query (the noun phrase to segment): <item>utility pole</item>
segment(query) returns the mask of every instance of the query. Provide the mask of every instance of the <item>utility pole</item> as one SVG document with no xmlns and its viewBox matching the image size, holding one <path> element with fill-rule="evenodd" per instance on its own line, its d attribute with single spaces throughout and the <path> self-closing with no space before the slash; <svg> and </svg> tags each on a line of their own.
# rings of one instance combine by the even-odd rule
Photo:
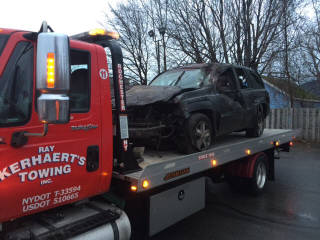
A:
<svg viewBox="0 0 320 240">
<path fill-rule="evenodd" d="M 284 62 L 285 67 L 285 71 L 287 79 L 288 89 L 290 101 L 290 107 L 293 108 L 293 95 L 291 79 L 289 69 L 289 60 L 288 62 L 289 49 L 287 28 L 288 24 L 288 0 L 283 0 L 283 4 L 284 22 L 284 33 L 285 51 L 284 50 L 285 58 L 285 64 Z"/>
<path fill-rule="evenodd" d="M 157 40 L 156 37 L 155 32 L 152 30 L 151 29 L 148 33 L 148 34 L 152 39 L 153 37 L 153 40 L 155 44 L 156 52 L 156 56 L 158 69 L 158 73 L 159 75 L 161 71 L 160 66 L 160 46 L 159 41 L 161 40 Z"/>
<path fill-rule="evenodd" d="M 166 31 L 166 27 L 164 25 L 159 27 L 159 32 L 162 37 L 163 47 L 163 59 L 164 69 L 162 70 L 166 71 L 167 70 L 166 59 L 166 44 L 164 34 L 165 36 Z"/>
</svg>

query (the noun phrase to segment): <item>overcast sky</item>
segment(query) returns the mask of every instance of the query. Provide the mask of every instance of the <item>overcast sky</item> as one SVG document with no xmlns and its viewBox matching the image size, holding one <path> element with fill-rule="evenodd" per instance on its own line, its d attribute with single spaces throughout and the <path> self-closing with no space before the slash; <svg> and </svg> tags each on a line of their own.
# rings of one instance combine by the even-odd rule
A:
<svg viewBox="0 0 320 240">
<path fill-rule="evenodd" d="M 105 22 L 105 14 L 108 14 L 109 10 L 108 6 L 109 2 L 113 6 L 120 2 L 124 2 L 126 0 L 0 0 L 1 2 L 0 27 L 34 31 L 38 31 L 43 20 L 46 20 L 55 32 L 64 33 L 71 35 L 79 33 L 102 26 L 101 24 Z M 310 17 L 314 17 L 314 14 L 310 7 L 311 6 L 301 9 L 304 14 Z"/>
<path fill-rule="evenodd" d="M 48 0 L 1 0 L 0 27 L 5 28 L 9 28 L 25 30 L 38 31 L 43 20 L 46 20 L 55 32 L 65 33 L 69 35 L 80 33 L 95 28 L 102 26 L 98 23 L 103 23 L 105 19 L 105 15 L 108 11 L 108 4 L 115 6 L 119 0 Z"/>
</svg>

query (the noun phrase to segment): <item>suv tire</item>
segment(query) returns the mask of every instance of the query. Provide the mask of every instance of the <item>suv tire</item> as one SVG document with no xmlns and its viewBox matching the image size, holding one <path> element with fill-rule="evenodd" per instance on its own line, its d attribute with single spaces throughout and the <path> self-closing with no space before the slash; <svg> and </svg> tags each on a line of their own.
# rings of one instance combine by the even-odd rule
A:
<svg viewBox="0 0 320 240">
<path fill-rule="evenodd" d="M 248 128 L 246 131 L 246 136 L 249 137 L 259 137 L 263 134 L 264 128 L 264 116 L 263 111 L 261 106 L 259 106 L 257 110 L 256 119 L 255 123 L 253 128 Z"/>
<path fill-rule="evenodd" d="M 186 122 L 184 132 L 185 130 L 184 137 L 178 145 L 179 151 L 185 153 L 189 154 L 191 153 L 198 152 L 206 150 L 210 148 L 213 141 L 213 131 L 211 122 L 209 118 L 205 114 L 199 113 L 194 113 L 188 118 Z"/>
</svg>

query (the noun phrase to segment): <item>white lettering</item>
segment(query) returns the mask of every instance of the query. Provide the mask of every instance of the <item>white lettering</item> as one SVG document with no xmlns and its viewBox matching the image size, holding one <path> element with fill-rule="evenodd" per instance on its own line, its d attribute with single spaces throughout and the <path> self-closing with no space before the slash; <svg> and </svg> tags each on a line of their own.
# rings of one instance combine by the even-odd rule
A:
<svg viewBox="0 0 320 240">
<path fill-rule="evenodd" d="M 71 166 L 69 165 L 65 165 L 63 168 L 63 173 L 66 174 L 70 173 L 71 171 Z"/>
<path fill-rule="evenodd" d="M 34 170 L 34 171 L 29 172 L 28 175 L 28 180 L 30 181 L 34 181 L 38 176 L 38 172 Z"/>
<path fill-rule="evenodd" d="M 28 173 L 29 172 L 21 172 L 23 173 L 19 173 L 20 180 L 21 182 L 25 182 L 25 178 Z"/>
<path fill-rule="evenodd" d="M 78 160 L 78 165 L 81 166 L 83 166 L 85 164 L 86 158 L 85 157 L 81 157 L 79 161 Z"/>
<path fill-rule="evenodd" d="M 67 153 L 62 153 L 61 160 L 61 162 L 68 162 L 69 154 Z"/>
<path fill-rule="evenodd" d="M 73 163 L 76 157 L 79 158 L 76 154 L 70 154 L 71 158 L 71 163 Z"/>
<path fill-rule="evenodd" d="M 31 166 L 31 164 L 30 159 L 24 159 L 20 161 L 21 169 L 23 170 L 27 168 L 30 168 Z"/>
<path fill-rule="evenodd" d="M 6 179 L 4 178 L 11 176 L 11 174 L 7 172 L 7 168 L 5 168 L 1 171 L 0 172 L 0 180 L 3 181 Z"/>
<path fill-rule="evenodd" d="M 53 153 L 53 157 L 52 161 L 55 162 L 59 162 L 60 160 L 60 153 Z"/>
<path fill-rule="evenodd" d="M 9 168 L 12 174 L 14 174 L 20 171 L 21 169 L 19 167 L 19 163 L 17 162 L 15 163 L 10 165 Z"/>
<path fill-rule="evenodd" d="M 62 174 L 63 171 L 62 166 L 58 166 L 60 167 L 55 167 L 54 170 L 54 174 L 55 176 L 59 175 L 63 175 Z"/>
<path fill-rule="evenodd" d="M 41 159 L 41 155 L 38 155 L 38 157 L 34 156 L 33 155 L 31 159 L 32 161 L 32 165 L 34 166 L 38 164 L 39 166 L 42 162 Z"/>
<path fill-rule="evenodd" d="M 38 170 L 39 177 L 40 179 L 43 178 L 47 178 L 49 175 L 49 168 L 45 169 Z"/>
<path fill-rule="evenodd" d="M 43 158 L 43 163 L 51 162 L 51 157 L 49 153 L 46 153 L 44 159 Z"/>
<path fill-rule="evenodd" d="M 43 147 L 39 147 L 38 152 L 39 153 L 43 153 L 44 152 L 44 148 Z"/>
</svg>

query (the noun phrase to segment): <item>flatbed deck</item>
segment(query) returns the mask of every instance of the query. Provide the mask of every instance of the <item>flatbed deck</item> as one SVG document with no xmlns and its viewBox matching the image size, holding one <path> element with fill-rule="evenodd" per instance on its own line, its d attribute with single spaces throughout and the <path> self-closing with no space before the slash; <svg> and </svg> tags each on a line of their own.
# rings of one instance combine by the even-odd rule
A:
<svg viewBox="0 0 320 240">
<path fill-rule="evenodd" d="M 146 191 L 142 187 L 142 182 L 145 180 L 149 180 L 150 184 L 148 190 L 176 180 L 188 176 L 204 171 L 208 170 L 212 168 L 211 160 L 216 160 L 218 166 L 248 156 L 247 149 L 251 151 L 250 155 L 273 148 L 273 146 L 271 142 L 278 141 L 282 144 L 290 141 L 299 134 L 299 130 L 275 129 L 265 129 L 264 133 L 261 137 L 255 138 L 249 138 L 245 137 L 244 133 L 233 133 L 229 135 L 218 138 L 215 144 L 208 150 L 202 152 L 194 153 L 189 155 L 181 154 L 175 151 L 146 151 L 143 156 L 144 161 L 139 164 L 142 170 L 140 171 L 128 174 L 120 174 L 116 172 L 113 173 L 113 177 L 127 181 L 137 186 L 137 192 Z"/>
</svg>

